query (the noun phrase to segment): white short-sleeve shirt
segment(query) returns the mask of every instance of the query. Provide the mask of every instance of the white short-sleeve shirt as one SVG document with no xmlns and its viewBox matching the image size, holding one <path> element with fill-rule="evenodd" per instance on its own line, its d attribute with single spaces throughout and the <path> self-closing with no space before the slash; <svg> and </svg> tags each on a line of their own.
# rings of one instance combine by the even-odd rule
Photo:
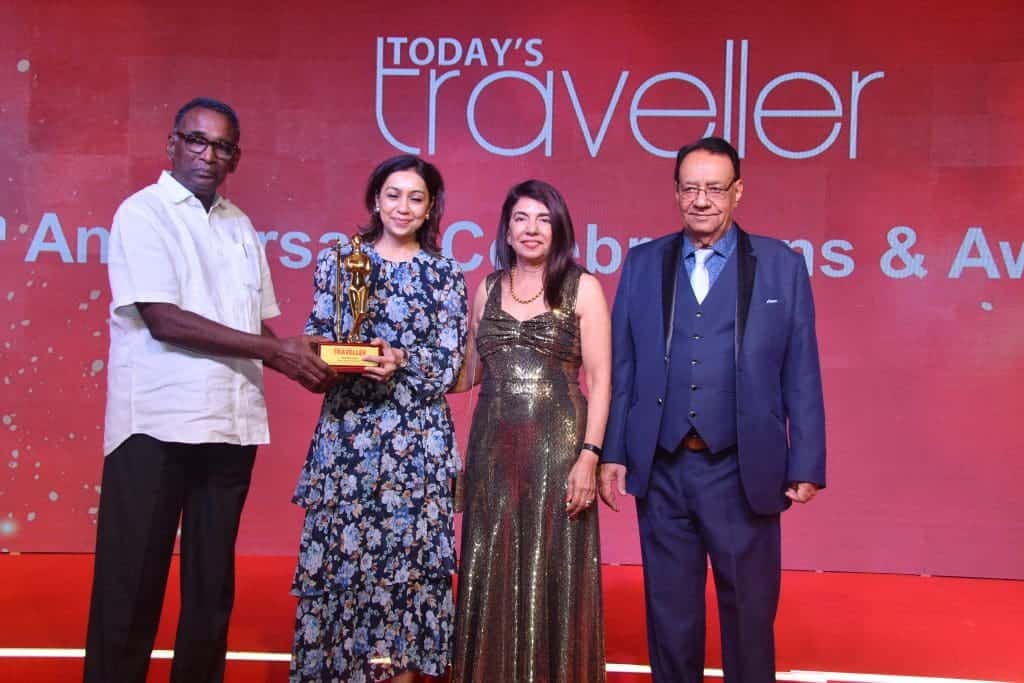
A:
<svg viewBox="0 0 1024 683">
<path fill-rule="evenodd" d="M 186 443 L 264 444 L 270 441 L 260 360 L 209 355 L 153 339 L 135 303 L 170 303 L 237 330 L 259 335 L 263 320 L 279 315 L 265 251 L 248 217 L 228 200 L 218 196 L 208 213 L 193 194 L 165 171 L 156 182 L 125 200 L 115 214 L 108 247 L 108 271 L 112 294 L 104 451 L 107 455 L 132 434 L 145 434 L 164 441 Z"/>
</svg>

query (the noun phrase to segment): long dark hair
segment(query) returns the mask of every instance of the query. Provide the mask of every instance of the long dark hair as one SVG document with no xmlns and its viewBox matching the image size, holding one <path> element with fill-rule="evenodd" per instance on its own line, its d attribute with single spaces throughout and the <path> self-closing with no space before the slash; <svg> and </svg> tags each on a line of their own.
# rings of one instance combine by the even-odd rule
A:
<svg viewBox="0 0 1024 683">
<path fill-rule="evenodd" d="M 445 191 L 443 179 L 438 169 L 432 164 L 416 156 L 407 154 L 393 157 L 381 162 L 370 175 L 366 188 L 364 202 L 367 210 L 370 214 L 370 222 L 360 230 L 366 242 L 375 243 L 383 233 L 383 224 L 379 214 L 374 210 L 377 203 L 377 198 L 386 180 L 391 174 L 402 171 L 411 170 L 417 173 L 425 183 L 431 204 L 428 216 L 417 231 L 416 236 L 421 248 L 432 255 L 440 255 L 438 240 L 440 229 L 440 223 L 445 207 Z"/>
<path fill-rule="evenodd" d="M 550 308 L 557 308 L 562 302 L 562 285 L 567 274 L 579 267 L 575 262 L 573 256 L 575 245 L 574 230 L 567 204 L 557 189 L 544 181 L 530 179 L 516 185 L 509 192 L 502 207 L 495 247 L 496 264 L 500 270 L 508 270 L 516 265 L 516 254 L 507 241 L 508 231 L 513 209 L 518 200 L 525 197 L 542 203 L 548 210 L 551 228 L 551 242 L 544 271 L 544 298 Z"/>
</svg>

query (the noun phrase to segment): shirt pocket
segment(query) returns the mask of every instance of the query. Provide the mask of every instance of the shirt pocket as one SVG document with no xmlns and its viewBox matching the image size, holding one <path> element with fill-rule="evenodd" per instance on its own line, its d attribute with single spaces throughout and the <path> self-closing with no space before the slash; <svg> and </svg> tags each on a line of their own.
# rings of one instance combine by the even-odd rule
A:
<svg viewBox="0 0 1024 683">
<path fill-rule="evenodd" d="M 227 260 L 231 275 L 230 296 L 233 324 L 236 328 L 247 332 L 260 333 L 261 282 L 260 261 L 256 243 L 242 241 L 232 244 L 227 251 Z"/>
<path fill-rule="evenodd" d="M 241 241 L 234 244 L 230 250 L 230 260 L 238 282 L 251 289 L 259 290 L 261 285 L 260 261 L 256 244 L 246 241 Z"/>
</svg>

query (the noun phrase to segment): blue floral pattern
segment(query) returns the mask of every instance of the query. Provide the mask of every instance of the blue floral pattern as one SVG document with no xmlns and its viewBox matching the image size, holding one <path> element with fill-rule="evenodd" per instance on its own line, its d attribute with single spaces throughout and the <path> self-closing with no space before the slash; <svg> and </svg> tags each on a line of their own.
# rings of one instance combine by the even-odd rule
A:
<svg viewBox="0 0 1024 683">
<path fill-rule="evenodd" d="M 292 593 L 299 598 L 290 680 L 359 683 L 384 680 L 410 669 L 438 677 L 448 668 L 454 610 L 450 580 L 456 566 L 451 483 L 461 464 L 445 393 L 455 382 L 463 362 L 468 316 L 465 280 L 456 262 L 422 252 L 406 263 L 383 260 L 371 246 L 363 246 L 373 265 L 364 338 L 380 337 L 409 353 L 409 364 L 384 384 L 349 375 L 327 393 L 293 500 L 306 511 Z M 304 332 L 334 339 L 336 253 L 332 248 L 318 259 L 314 275 L 314 304 Z M 353 324 L 350 310 L 343 311 L 342 334 L 346 334 Z M 348 273 L 342 272 L 341 292 L 347 292 Z"/>
</svg>

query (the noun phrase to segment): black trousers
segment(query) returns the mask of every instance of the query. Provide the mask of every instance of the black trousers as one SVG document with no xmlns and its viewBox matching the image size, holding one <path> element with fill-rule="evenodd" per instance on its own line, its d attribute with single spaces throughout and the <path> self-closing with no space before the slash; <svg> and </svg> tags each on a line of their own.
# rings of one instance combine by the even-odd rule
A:
<svg viewBox="0 0 1024 683">
<path fill-rule="evenodd" d="M 234 551 L 241 513 L 248 491 L 257 447 L 226 444 L 173 444 L 139 434 L 132 436 L 104 459 L 93 582 L 87 637 L 84 680 L 88 683 L 141 683 L 145 681 L 159 621 L 179 520 L 181 525 L 180 562 L 181 605 L 171 677 L 172 682 L 207 683 L 223 681 L 228 625 L 234 598 Z"/>
</svg>

